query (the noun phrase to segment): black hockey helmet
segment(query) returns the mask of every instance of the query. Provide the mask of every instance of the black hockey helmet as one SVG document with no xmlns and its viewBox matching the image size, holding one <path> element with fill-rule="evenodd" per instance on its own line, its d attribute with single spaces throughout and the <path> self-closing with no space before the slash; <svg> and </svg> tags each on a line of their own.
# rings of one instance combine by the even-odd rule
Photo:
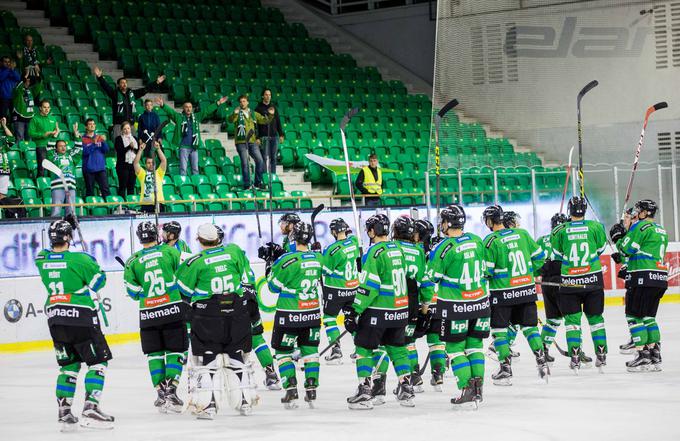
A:
<svg viewBox="0 0 680 441">
<path fill-rule="evenodd" d="M 462 206 L 458 204 L 452 204 L 444 208 L 440 213 L 440 217 L 441 223 L 446 223 L 447 226 L 444 232 L 450 228 L 458 229 L 462 229 L 464 227 L 466 220 L 466 215 L 464 210 Z"/>
<path fill-rule="evenodd" d="M 306 245 L 310 243 L 313 237 L 314 232 L 313 228 L 310 224 L 302 222 L 296 222 L 293 227 L 292 236 L 293 240 L 297 243 Z"/>
<path fill-rule="evenodd" d="M 179 222 L 175 221 L 169 221 L 171 222 L 164 223 L 162 227 L 162 230 L 166 235 L 171 234 L 174 236 L 174 239 L 178 239 L 180 236 L 182 229 L 182 228 Z"/>
<path fill-rule="evenodd" d="M 331 221 L 329 225 L 329 228 L 331 232 L 334 236 L 342 232 L 347 232 L 351 229 L 350 228 L 346 221 L 342 218 L 336 218 Z"/>
<path fill-rule="evenodd" d="M 221 245 L 223 243 L 225 234 L 223 229 L 220 226 L 216 225 L 215 226 L 215 227 L 217 231 L 218 240 Z"/>
<path fill-rule="evenodd" d="M 427 238 L 431 237 L 435 232 L 433 224 L 429 220 L 425 219 L 420 219 L 415 221 L 415 228 L 419 235 L 421 241 L 423 241 Z"/>
<path fill-rule="evenodd" d="M 644 211 L 648 212 L 648 217 L 654 218 L 656 213 L 658 209 L 656 202 L 650 199 L 644 199 L 635 203 L 634 208 L 634 213 L 639 215 L 640 212 Z"/>
<path fill-rule="evenodd" d="M 551 217 L 551 229 L 553 229 L 560 225 L 569 221 L 569 219 L 565 214 L 559 213 L 557 213 Z"/>
<path fill-rule="evenodd" d="M 519 221 L 521 220 L 521 216 L 517 212 L 513 211 L 503 211 L 502 221 L 505 228 L 515 228 L 519 227 Z"/>
<path fill-rule="evenodd" d="M 389 233 L 390 225 L 390 221 L 387 215 L 381 213 L 373 215 L 366 220 L 365 225 L 367 232 L 373 230 L 374 234 L 378 236 L 387 236 Z"/>
<path fill-rule="evenodd" d="M 157 229 L 155 223 L 148 221 L 142 221 L 137 227 L 136 234 L 140 242 L 140 243 L 144 244 L 153 242 L 157 240 L 158 234 Z"/>
<path fill-rule="evenodd" d="M 392 235 L 394 239 L 403 240 L 412 240 L 415 232 L 415 224 L 414 220 L 410 217 L 406 216 L 399 216 L 394 222 L 392 226 Z"/>
<path fill-rule="evenodd" d="M 279 220 L 279 224 L 283 223 L 287 223 L 296 224 L 300 222 L 301 222 L 301 220 L 299 216 L 295 213 L 284 213 Z"/>
<path fill-rule="evenodd" d="M 587 201 L 582 197 L 577 196 L 573 196 L 568 202 L 567 208 L 569 213 L 572 217 L 584 217 L 588 206 Z"/>
<path fill-rule="evenodd" d="M 493 205 L 486 208 L 483 212 L 481 218 L 481 222 L 485 225 L 487 225 L 487 221 L 491 221 L 493 225 L 503 224 L 503 211 L 501 206 L 497 205 Z"/>
<path fill-rule="evenodd" d="M 73 229 L 70 223 L 64 220 L 54 220 L 50 225 L 48 231 L 49 238 L 51 245 L 62 245 L 69 242 L 72 237 Z"/>
</svg>

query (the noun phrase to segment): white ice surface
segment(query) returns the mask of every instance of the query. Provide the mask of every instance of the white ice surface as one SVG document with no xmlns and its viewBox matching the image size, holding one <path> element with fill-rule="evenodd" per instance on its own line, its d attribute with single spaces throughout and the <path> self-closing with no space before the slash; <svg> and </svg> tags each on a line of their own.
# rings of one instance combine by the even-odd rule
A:
<svg viewBox="0 0 680 441">
<path fill-rule="evenodd" d="M 274 439 L 278 441 L 315 439 L 342 440 L 483 440 L 654 440 L 680 440 L 680 304 L 663 304 L 660 309 L 659 319 L 663 342 L 664 372 L 632 374 L 625 371 L 624 362 L 631 357 L 618 354 L 618 345 L 629 339 L 622 307 L 608 307 L 605 314 L 611 354 L 605 374 L 599 374 L 595 368 L 583 370 L 578 378 L 569 371 L 567 359 L 558 355 L 549 385 L 538 384 L 533 357 L 524 339 L 520 336 L 516 347 L 521 353 L 520 362 L 513 365 L 513 387 L 492 386 L 489 376 L 498 365 L 488 359 L 484 402 L 478 412 L 452 411 L 449 401 L 455 390 L 454 377 L 447 375 L 444 393 L 436 393 L 429 386 L 429 373 L 425 375 L 426 393 L 416 395 L 416 408 L 401 408 L 390 394 L 396 383 L 392 370 L 388 382 L 388 404 L 370 411 L 349 411 L 345 400 L 356 388 L 355 369 L 349 358 L 351 343 L 348 337 L 343 339 L 344 365 L 328 367 L 322 363 L 317 409 L 309 409 L 302 400 L 298 410 L 284 410 L 279 400 L 283 392 L 260 389 L 261 401 L 249 418 L 227 411 L 212 421 L 198 421 L 189 415 L 161 415 L 152 407 L 155 393 L 151 386 L 145 360 L 138 344 L 114 346 L 102 401 L 102 409 L 116 417 L 115 430 L 90 432 L 84 428 L 73 434 L 58 433 L 54 392 L 57 369 L 53 354 L 49 351 L 11 355 L 3 354 L 0 360 L 0 404 L 1 440 L 143 440 L 255 440 Z M 81 371 L 74 407 L 78 413 L 82 407 L 84 375 Z M 593 354 L 587 330 L 584 339 L 588 353 Z M 425 342 L 421 339 L 419 346 L 421 361 L 425 353 Z M 564 346 L 564 332 L 562 328 L 557 338 Z M 258 367 L 257 377 L 260 385 L 264 375 Z M 183 381 L 180 396 L 186 396 Z"/>
</svg>

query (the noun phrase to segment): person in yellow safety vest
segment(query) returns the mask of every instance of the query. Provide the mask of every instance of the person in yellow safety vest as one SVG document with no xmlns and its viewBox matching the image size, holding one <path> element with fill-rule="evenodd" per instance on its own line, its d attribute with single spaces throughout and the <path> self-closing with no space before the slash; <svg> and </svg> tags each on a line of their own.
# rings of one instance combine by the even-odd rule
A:
<svg viewBox="0 0 680 441">
<path fill-rule="evenodd" d="M 380 196 L 383 192 L 382 184 L 383 186 L 382 172 L 378 165 L 378 160 L 376 154 L 371 154 L 369 157 L 369 162 L 368 166 L 362 168 L 357 177 L 355 184 L 359 191 L 364 195 L 365 205 L 368 206 L 376 206 L 380 204 Z"/>
</svg>

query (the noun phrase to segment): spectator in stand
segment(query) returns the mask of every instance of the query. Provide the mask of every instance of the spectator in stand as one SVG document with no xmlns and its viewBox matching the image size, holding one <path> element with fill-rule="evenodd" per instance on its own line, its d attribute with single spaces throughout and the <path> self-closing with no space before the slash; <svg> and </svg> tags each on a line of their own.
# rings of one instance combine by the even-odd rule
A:
<svg viewBox="0 0 680 441">
<path fill-rule="evenodd" d="M 113 127 L 110 129 L 114 140 L 121 134 L 121 124 L 125 121 L 135 121 L 136 107 L 135 100 L 143 96 L 147 93 L 147 88 L 143 87 L 135 90 L 128 89 L 127 84 L 127 79 L 123 77 L 117 80 L 117 87 L 114 89 L 108 84 L 103 76 L 103 71 L 96 65 L 93 71 L 101 87 L 110 98 L 112 102 L 113 123 Z M 161 84 L 165 79 L 165 75 L 157 76 L 156 85 Z"/>
<path fill-rule="evenodd" d="M 6 117 L 7 118 L 11 117 L 11 112 L 12 94 L 16 83 L 20 81 L 20 77 L 16 70 L 16 63 L 7 56 L 3 56 L 1 61 L 2 61 L 0 68 L 0 118 Z"/>
<path fill-rule="evenodd" d="M 258 123 L 257 132 L 257 143 L 260 147 L 262 155 L 269 165 L 269 172 L 275 174 L 276 172 L 278 145 L 284 141 L 284 134 L 280 119 L 280 115 L 271 101 L 272 93 L 270 89 L 264 88 L 262 95 L 262 101 L 257 106 L 255 110 L 259 114 L 263 115 L 267 114 L 269 108 L 272 107 L 275 109 L 275 115 L 273 120 L 266 124 L 262 124 Z"/>
<path fill-rule="evenodd" d="M 142 212 L 151 213 L 155 212 L 155 203 L 157 200 L 159 207 L 159 212 L 164 212 L 164 206 L 163 181 L 167 167 L 167 160 L 160 146 L 160 142 L 153 140 L 153 148 L 160 160 L 160 165 L 156 170 L 155 163 L 152 152 L 150 156 L 145 158 L 145 164 L 143 169 L 139 164 L 146 148 L 146 143 L 141 143 L 134 160 L 134 171 L 141 187 L 140 198 L 140 208 Z M 155 173 L 156 191 L 155 196 L 156 200 L 154 200 L 154 175 L 151 173 Z"/>
<path fill-rule="evenodd" d="M 76 164 L 75 156 L 81 151 L 81 141 L 75 141 L 75 147 L 68 153 L 65 140 L 57 140 L 52 161 L 61 171 L 63 175 L 63 180 L 60 176 L 52 177 L 51 186 L 51 194 L 52 204 L 70 204 L 64 208 L 64 214 L 68 215 L 73 213 L 73 206 L 76 200 L 76 180 L 75 176 Z M 61 216 L 62 207 L 57 206 L 52 208 L 51 217 L 57 217 Z M 74 132 L 77 131 L 77 124 L 74 124 Z"/>
<path fill-rule="evenodd" d="M 193 106 L 191 102 L 184 102 L 182 112 L 177 112 L 172 108 L 164 103 L 162 98 L 156 98 L 156 104 L 163 108 L 170 120 L 174 122 L 175 126 L 172 143 L 180 147 L 180 175 L 187 176 L 187 166 L 190 160 L 192 175 L 199 174 L 198 165 L 198 149 L 202 142 L 200 131 L 200 123 L 207 117 L 216 111 L 220 105 L 227 101 L 227 97 L 222 97 L 216 102 L 197 112 L 193 112 Z"/>
<path fill-rule="evenodd" d="M 250 179 L 248 159 L 248 155 L 253 158 L 255 165 L 255 177 L 254 186 L 258 189 L 263 189 L 264 187 L 262 180 L 264 169 L 264 162 L 259 147 L 255 144 L 256 136 L 255 130 L 256 130 L 255 124 L 269 124 L 274 118 L 275 110 L 272 106 L 268 108 L 266 117 L 259 113 L 250 109 L 247 95 L 243 95 L 239 97 L 239 105 L 228 118 L 228 122 L 234 123 L 234 137 L 237 151 L 240 156 L 244 190 L 250 188 Z"/>
<path fill-rule="evenodd" d="M 35 104 L 37 99 L 42 92 L 43 88 L 43 82 L 38 82 L 34 84 L 29 76 L 25 75 L 22 82 L 18 83 L 13 92 L 13 113 L 12 118 L 14 125 L 14 130 L 18 141 L 22 141 L 28 139 L 28 127 L 35 113 Z"/>
<path fill-rule="evenodd" d="M 139 116 L 137 129 L 139 141 L 147 144 L 151 143 L 157 128 L 160 126 L 160 119 L 157 113 L 153 109 L 153 101 L 147 98 L 144 102 L 145 111 Z M 145 154 L 150 155 L 153 149 L 145 149 Z M 155 138 L 162 141 L 162 133 L 159 133 Z"/>
<path fill-rule="evenodd" d="M 29 124 L 28 131 L 28 136 L 36 143 L 37 173 L 38 178 L 44 175 L 42 164 L 43 159 L 47 158 L 47 148 L 53 148 L 55 144 L 60 131 L 59 126 L 59 122 L 57 118 L 51 114 L 51 107 L 49 101 L 43 100 L 40 102 L 39 113 L 34 115 Z"/>
<path fill-rule="evenodd" d="M 382 186 L 383 182 L 382 177 L 382 172 L 379 167 L 377 157 L 374 153 L 369 156 L 369 162 L 368 166 L 364 166 L 359 173 L 355 182 L 356 186 L 364 196 L 365 204 L 367 206 L 376 206 L 380 205 L 380 196 L 383 192 Z"/>
<path fill-rule="evenodd" d="M 135 190 L 136 173 L 133 164 L 139 148 L 137 141 L 131 132 L 131 124 L 126 121 L 121 124 L 121 135 L 114 140 L 114 146 L 117 156 L 116 167 L 116 171 L 118 178 L 118 195 L 124 198 L 128 195 L 134 194 Z"/>
<path fill-rule="evenodd" d="M 96 181 L 101 193 L 101 197 L 105 200 L 110 194 L 106 166 L 106 160 L 105 156 L 109 149 L 109 146 L 104 136 L 95 134 L 96 124 L 92 118 L 86 119 L 86 133 L 82 137 L 82 168 L 86 192 L 85 197 L 94 196 L 94 185 Z M 81 138 L 78 128 L 77 122 L 74 126 L 74 133 L 76 138 Z"/>
<path fill-rule="evenodd" d="M 41 68 L 42 60 L 40 60 L 38 51 L 36 49 L 33 44 L 33 36 L 30 34 L 26 34 L 24 38 L 24 46 L 22 50 L 17 52 L 17 57 L 20 61 L 22 76 L 28 76 L 34 83 L 38 81 L 41 76 Z"/>
<path fill-rule="evenodd" d="M 7 153 L 14 144 L 14 140 L 13 135 L 6 123 L 6 118 L 0 118 L 0 143 L 0 200 L 4 199 L 8 193 L 11 170 L 11 165 Z"/>
</svg>

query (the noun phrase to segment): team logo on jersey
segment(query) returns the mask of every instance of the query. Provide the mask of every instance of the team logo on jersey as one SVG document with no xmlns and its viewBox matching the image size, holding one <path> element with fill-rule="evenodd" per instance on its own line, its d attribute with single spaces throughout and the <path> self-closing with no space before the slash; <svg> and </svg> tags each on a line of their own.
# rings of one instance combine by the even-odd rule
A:
<svg viewBox="0 0 680 441">
<path fill-rule="evenodd" d="M 570 268 L 568 271 L 569 275 L 576 275 L 588 273 L 591 269 L 591 265 L 587 265 L 589 266 L 574 268 Z"/>
<path fill-rule="evenodd" d="M 14 299 L 10 299 L 4 306 L 4 316 L 8 322 L 12 323 L 16 323 L 21 319 L 23 312 L 23 306 L 18 300 Z"/>
<path fill-rule="evenodd" d="M 52 304 L 56 303 L 63 302 L 67 303 L 70 302 L 71 296 L 71 294 L 56 294 L 58 295 L 53 295 L 49 297 L 49 303 Z"/>
<path fill-rule="evenodd" d="M 480 297 L 484 295 L 484 288 L 473 291 L 465 291 L 461 292 L 461 296 L 465 299 L 475 299 Z"/>
<path fill-rule="evenodd" d="M 527 275 L 523 276 L 522 276 L 511 278 L 510 281 L 510 285 L 513 286 L 517 286 L 524 285 L 530 283 L 531 283 L 531 276 Z"/>
<path fill-rule="evenodd" d="M 145 307 L 152 307 L 160 305 L 169 302 L 169 297 L 166 293 L 165 295 L 154 297 L 148 298 L 144 300 Z"/>
</svg>

